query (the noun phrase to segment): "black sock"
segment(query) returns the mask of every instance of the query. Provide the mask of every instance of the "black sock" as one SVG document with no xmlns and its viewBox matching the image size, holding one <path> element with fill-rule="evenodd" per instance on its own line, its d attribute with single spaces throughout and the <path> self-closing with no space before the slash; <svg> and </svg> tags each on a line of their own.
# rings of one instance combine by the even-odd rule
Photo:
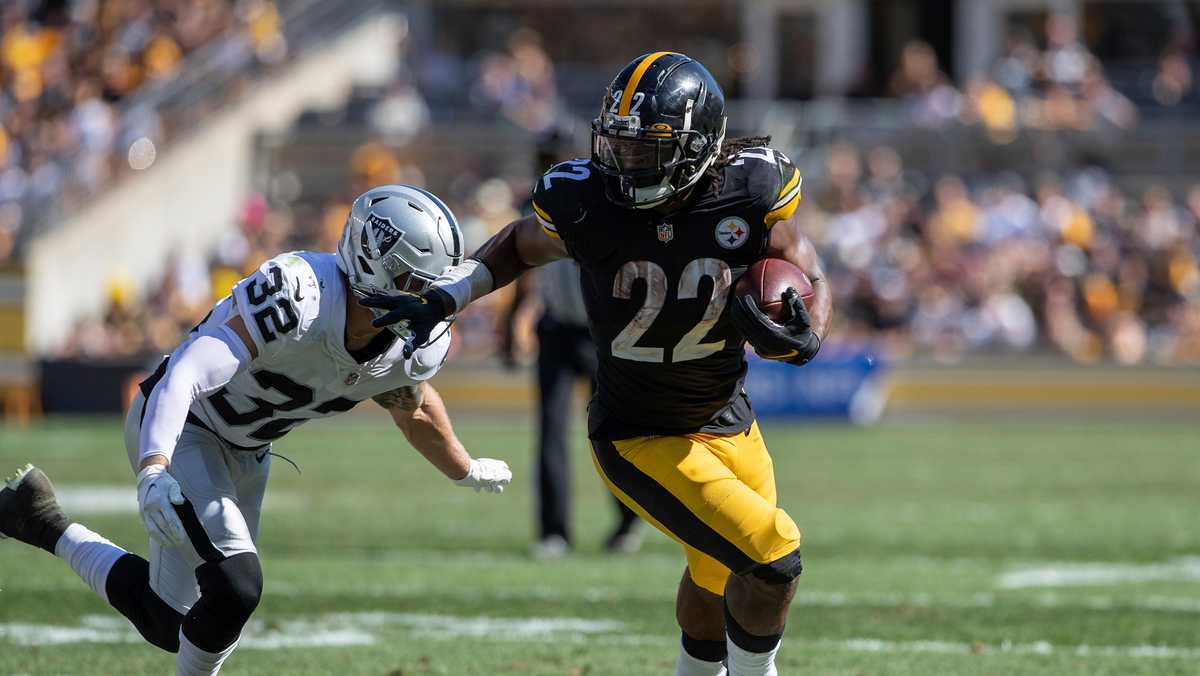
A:
<svg viewBox="0 0 1200 676">
<path fill-rule="evenodd" d="M 113 564 L 105 583 L 105 591 L 110 604 L 129 620 L 148 642 L 168 652 L 175 653 L 179 650 L 179 630 L 183 619 L 182 615 L 163 601 L 149 586 L 148 562 L 137 555 L 126 553 Z"/>
<path fill-rule="evenodd" d="M 743 650 L 754 653 L 766 653 L 776 648 L 781 641 L 782 633 L 765 636 L 758 636 L 749 633 L 736 621 L 729 609 L 727 601 L 724 610 L 726 626 L 726 632 L 730 640 L 737 646 Z"/>
<path fill-rule="evenodd" d="M 726 658 L 727 648 L 725 641 L 702 640 L 691 637 L 685 632 L 681 632 L 681 641 L 684 652 L 696 659 L 708 662 L 722 662 Z"/>
</svg>

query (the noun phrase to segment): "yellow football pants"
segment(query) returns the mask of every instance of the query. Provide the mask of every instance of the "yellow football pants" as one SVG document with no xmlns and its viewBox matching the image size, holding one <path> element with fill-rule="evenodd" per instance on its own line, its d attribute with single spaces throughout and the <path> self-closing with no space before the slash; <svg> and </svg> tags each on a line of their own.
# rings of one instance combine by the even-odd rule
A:
<svg viewBox="0 0 1200 676">
<path fill-rule="evenodd" d="M 593 458 L 598 471 L 610 490 L 636 513 L 684 546 L 690 575 L 697 586 L 722 596 L 730 570 L 743 574 L 758 564 L 770 563 L 795 551 L 801 538 L 797 527 L 787 513 L 776 506 L 776 491 L 772 462 L 756 423 L 747 432 L 731 435 L 691 434 L 683 436 L 652 436 L 613 441 L 592 440 Z"/>
</svg>

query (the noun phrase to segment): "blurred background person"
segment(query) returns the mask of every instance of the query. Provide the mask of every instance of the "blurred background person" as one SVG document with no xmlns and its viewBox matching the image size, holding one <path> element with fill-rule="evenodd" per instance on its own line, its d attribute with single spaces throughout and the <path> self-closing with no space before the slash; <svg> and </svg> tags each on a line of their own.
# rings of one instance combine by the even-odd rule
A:
<svg viewBox="0 0 1200 676">
<path fill-rule="evenodd" d="M 516 323 L 523 305 L 534 300 L 534 293 L 540 291 L 542 313 L 536 324 L 537 349 L 536 366 L 538 397 L 537 487 L 535 493 L 538 539 L 531 548 L 531 554 L 538 559 L 552 559 L 564 557 L 572 548 L 570 525 L 571 480 L 570 471 L 570 426 L 575 405 L 575 387 L 581 378 L 587 378 L 591 390 L 597 370 L 597 355 L 589 331 L 581 288 L 579 266 L 572 259 L 564 259 L 540 268 L 537 275 L 525 274 L 517 284 L 515 297 L 502 322 L 502 359 L 510 368 L 516 365 L 515 346 Z M 642 536 L 637 526 L 638 516 L 613 496 L 612 501 L 618 513 L 618 523 L 605 542 L 605 550 L 614 553 L 631 553 L 641 548 Z M 555 128 L 541 135 L 536 147 L 534 175 L 539 175 L 556 163 L 574 157 L 574 150 L 568 130 Z M 520 207 L 523 215 L 532 215 L 532 200 L 527 198 Z"/>
</svg>

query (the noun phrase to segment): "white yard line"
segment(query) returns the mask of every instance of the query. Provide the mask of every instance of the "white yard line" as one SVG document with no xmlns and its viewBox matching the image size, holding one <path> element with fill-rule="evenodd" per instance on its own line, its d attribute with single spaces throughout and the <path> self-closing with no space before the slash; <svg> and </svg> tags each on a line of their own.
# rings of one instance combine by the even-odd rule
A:
<svg viewBox="0 0 1200 676">
<path fill-rule="evenodd" d="M 677 637 L 623 632 L 625 624 L 611 619 L 553 618 L 546 617 L 510 618 L 414 613 L 364 612 L 331 614 L 266 623 L 255 619 L 248 624 L 241 643 L 241 648 L 267 650 L 374 645 L 390 638 L 380 634 L 388 630 L 402 630 L 406 639 L 454 641 L 463 638 L 502 642 L 586 642 L 616 645 L 657 645 L 669 650 Z M 896 641 L 868 638 L 839 640 L 795 641 L 799 644 L 853 652 L 964 654 L 1068 654 L 1083 657 L 1149 659 L 1200 659 L 1200 647 L 1149 645 L 1110 646 L 1076 645 L 1055 645 L 1045 641 L 991 644 L 936 640 Z M 137 643 L 142 640 L 128 623 L 120 617 L 88 615 L 75 626 L 22 623 L 0 623 L 0 640 L 30 646 L 84 643 Z"/>
<path fill-rule="evenodd" d="M 132 481 L 127 485 L 76 485 L 70 484 L 57 486 L 55 491 L 58 502 L 69 515 L 95 515 L 133 513 L 137 513 L 137 502 L 136 489 Z M 264 500 L 264 511 L 269 515 L 273 511 L 300 511 L 309 504 L 310 498 L 303 494 L 284 491 L 268 491 Z"/>
<path fill-rule="evenodd" d="M 862 638 L 839 641 L 817 641 L 814 645 L 859 652 L 933 653 L 946 654 L 1035 654 L 1039 655 L 1070 654 L 1085 657 L 1122 657 L 1138 659 L 1157 659 L 1168 658 L 1191 659 L 1200 658 L 1200 647 L 1184 647 L 1143 645 L 1121 646 L 1093 646 L 1085 644 L 1073 646 L 1057 646 L 1047 642 L 986 644 L 943 641 L 895 641 Z"/>
<path fill-rule="evenodd" d="M 467 637 L 506 641 L 556 641 L 577 639 L 582 636 L 616 632 L 624 628 L 624 623 L 607 619 L 533 617 L 525 618 L 502 618 L 486 616 L 460 616 L 417 613 L 360 612 L 356 613 L 335 613 L 313 617 L 271 622 L 253 620 L 247 624 L 240 644 L 242 648 L 270 650 L 289 648 L 370 645 L 382 640 L 379 633 L 389 630 L 403 630 L 404 635 L 411 638 L 450 640 Z M 128 622 L 117 616 L 87 615 L 75 626 L 23 623 L 0 623 L 0 640 L 28 646 L 86 643 L 138 643 L 142 639 Z"/>
<path fill-rule="evenodd" d="M 1125 598 L 1093 595 L 1087 596 L 1063 596 L 1053 593 L 1044 593 L 1035 597 L 1015 596 L 1000 597 L 990 592 L 962 595 L 936 595 L 923 593 L 859 592 L 798 592 L 794 598 L 798 605 L 814 607 L 877 607 L 972 608 L 1017 607 L 1028 605 L 1051 609 L 1076 608 L 1101 611 L 1134 609 L 1181 613 L 1200 613 L 1200 598 L 1188 597 L 1140 596 Z"/>
<path fill-rule="evenodd" d="M 1058 587 L 1119 584 L 1164 581 L 1200 581 L 1200 557 L 1182 557 L 1162 563 L 1141 564 L 1133 563 L 1066 562 L 1031 566 L 1005 573 L 999 577 L 996 584 L 1000 589 L 1018 589 L 1034 587 Z"/>
</svg>

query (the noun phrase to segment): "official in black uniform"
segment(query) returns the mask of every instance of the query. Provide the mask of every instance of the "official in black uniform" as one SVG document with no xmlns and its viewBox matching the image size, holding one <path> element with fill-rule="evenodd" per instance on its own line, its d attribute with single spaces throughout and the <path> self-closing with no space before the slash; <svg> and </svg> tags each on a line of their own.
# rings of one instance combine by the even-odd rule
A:
<svg viewBox="0 0 1200 676">
<path fill-rule="evenodd" d="M 391 310 L 378 323 L 409 322 L 411 347 L 425 343 L 440 320 L 531 268 L 568 256 L 580 264 L 586 310 L 599 357 L 596 392 L 589 409 L 589 435 L 598 472 L 613 493 L 647 521 L 683 545 L 688 563 L 677 593 L 676 617 L 683 631 L 676 675 L 702 676 L 775 676 L 774 662 L 801 567 L 799 530 L 788 513 L 778 506 L 772 461 L 742 386 L 747 368 L 743 347 L 746 341 L 764 358 L 801 366 L 816 356 L 832 315 L 831 293 L 814 247 L 793 217 L 802 196 L 799 170 L 764 138 L 725 139 L 724 95 L 710 72 L 686 55 L 659 51 L 634 59 L 610 84 L 592 128 L 592 156 L 552 166 L 535 185 L 532 206 L 537 220 L 523 218 L 508 226 L 417 298 L 367 300 L 370 305 Z M 790 314 L 777 322 L 764 315 L 751 298 L 730 295 L 735 280 L 752 264 L 770 256 L 797 264 L 813 282 L 811 313 L 794 288 L 784 294 Z"/>
<path fill-rule="evenodd" d="M 572 415 L 574 385 L 583 376 L 594 390 L 597 365 L 596 349 L 591 339 L 580 283 L 579 265 L 565 258 L 547 265 L 538 272 L 536 285 L 529 283 L 533 277 L 527 274 L 516 283 L 516 296 L 505 319 L 503 350 L 506 363 L 512 363 L 513 325 L 517 310 L 531 295 L 531 286 L 538 286 L 544 311 L 535 328 L 538 340 L 537 373 L 539 420 L 536 508 L 540 536 L 531 551 L 536 558 L 549 559 L 564 556 L 572 548 L 569 522 L 571 487 L 568 434 Z M 605 542 L 606 551 L 616 553 L 630 553 L 640 548 L 642 538 L 637 526 L 638 516 L 614 495 L 614 502 L 618 512 L 618 523 Z M 539 174 L 569 154 L 568 137 L 556 129 L 539 139 L 535 162 Z M 532 215 L 532 200 L 527 200 L 522 209 L 524 215 Z"/>
</svg>

